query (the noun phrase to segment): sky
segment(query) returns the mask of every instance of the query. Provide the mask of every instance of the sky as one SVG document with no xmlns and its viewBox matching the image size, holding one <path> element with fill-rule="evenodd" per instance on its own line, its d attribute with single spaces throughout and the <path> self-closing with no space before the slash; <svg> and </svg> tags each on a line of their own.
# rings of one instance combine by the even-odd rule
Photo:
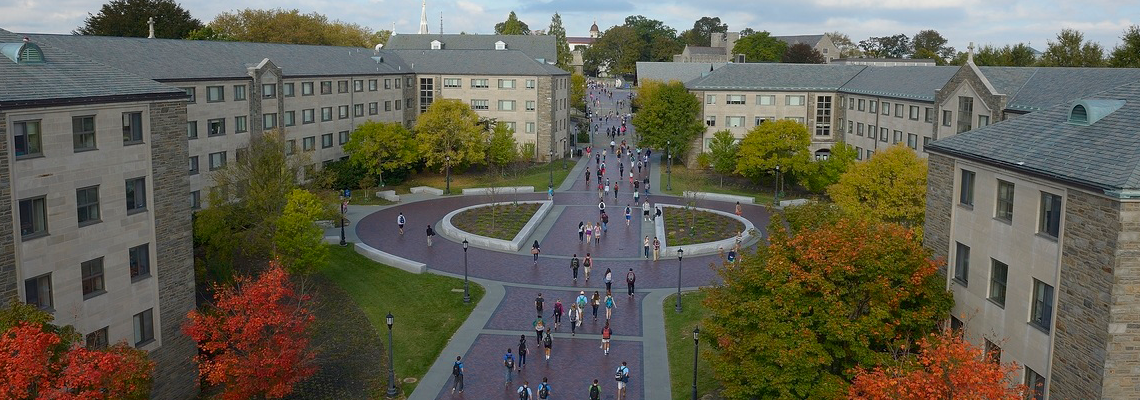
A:
<svg viewBox="0 0 1140 400">
<path fill-rule="evenodd" d="M 874 36 L 888 36 L 901 33 L 911 36 L 923 29 L 937 29 L 958 51 L 964 51 L 969 43 L 1003 45 L 1025 42 L 1042 51 L 1063 27 L 1084 32 L 1086 40 L 1097 41 L 1109 51 L 1120 42 L 1120 36 L 1127 27 L 1140 24 L 1140 1 L 1132 0 L 746 0 L 526 0 L 429 0 L 427 6 L 430 33 L 440 32 L 441 13 L 444 33 L 493 33 L 494 24 L 505 20 L 511 10 L 533 29 L 547 29 L 553 13 L 559 12 L 569 36 L 587 36 L 590 24 L 595 21 L 602 30 L 623 23 L 626 16 L 641 15 L 661 21 L 680 32 L 692 27 L 694 21 L 703 16 L 719 17 L 733 31 L 749 28 L 778 35 L 816 34 L 837 31 L 847 34 L 854 42 Z M 295 8 L 304 13 L 317 12 L 334 19 L 363 25 L 376 30 L 394 28 L 397 33 L 417 33 L 422 3 L 417 0 L 182 0 L 180 4 L 206 24 L 219 13 L 239 9 Z M 0 0 L 0 28 L 16 32 L 47 33 L 67 33 L 81 25 L 89 13 L 96 13 L 106 0 Z"/>
</svg>

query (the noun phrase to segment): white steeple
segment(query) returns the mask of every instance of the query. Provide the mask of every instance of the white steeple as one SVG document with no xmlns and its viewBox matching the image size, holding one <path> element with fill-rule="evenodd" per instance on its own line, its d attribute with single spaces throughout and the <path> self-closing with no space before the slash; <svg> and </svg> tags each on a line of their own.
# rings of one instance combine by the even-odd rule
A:
<svg viewBox="0 0 1140 400">
<path fill-rule="evenodd" d="M 422 4 L 421 18 L 419 30 L 418 34 L 425 34 L 429 33 L 428 30 L 428 24 L 426 10 L 426 0 L 424 0 Z"/>
<path fill-rule="evenodd" d="M 152 38 L 150 39 L 156 38 L 155 33 L 155 21 L 153 17 L 149 17 L 147 23 L 148 21 L 148 25 L 149 33 L 148 38 Z"/>
</svg>

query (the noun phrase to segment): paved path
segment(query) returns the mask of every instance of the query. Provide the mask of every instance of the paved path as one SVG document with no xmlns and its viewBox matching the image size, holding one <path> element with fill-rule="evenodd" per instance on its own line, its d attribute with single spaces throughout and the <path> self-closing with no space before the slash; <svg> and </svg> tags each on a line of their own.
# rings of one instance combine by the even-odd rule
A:
<svg viewBox="0 0 1140 400">
<path fill-rule="evenodd" d="M 713 267 L 723 261 L 716 255 L 683 258 L 683 264 L 673 255 L 665 255 L 657 262 L 643 258 L 641 243 L 645 236 L 654 237 L 653 224 L 643 221 L 631 193 L 629 158 L 625 156 L 625 176 L 619 176 L 618 159 L 609 150 L 606 126 L 621 126 L 616 117 L 600 122 L 599 134 L 593 135 L 594 150 L 607 150 L 605 178 L 618 183 L 618 197 L 611 192 L 605 200 L 610 223 L 599 244 L 580 243 L 577 233 L 578 222 L 598 222 L 597 165 L 603 158 L 581 157 L 575 163 L 569 177 L 556 189 L 552 212 L 525 243 L 540 242 L 543 250 L 537 265 L 533 264 L 529 244 L 516 253 L 470 247 L 466 253 L 458 242 L 437 236 L 434 247 L 427 247 L 424 232 L 428 224 L 437 224 L 445 214 L 457 208 L 492 201 L 488 196 L 456 196 L 406 195 L 399 205 L 384 207 L 350 206 L 348 217 L 352 222 L 347 239 L 402 257 L 426 263 L 431 273 L 463 278 L 465 262 L 470 280 L 486 288 L 486 294 L 450 341 L 409 398 L 514 399 L 514 390 L 526 379 L 535 391 L 544 376 L 550 380 L 553 398 L 585 398 L 592 379 L 599 379 L 604 399 L 616 399 L 615 369 L 624 360 L 632 372 L 627 399 L 666 399 L 671 396 L 662 301 L 680 287 L 686 291 L 721 282 Z M 567 310 L 579 292 L 606 294 L 603 278 L 606 268 L 613 270 L 615 310 L 610 321 L 614 334 L 609 356 L 599 350 L 601 330 L 605 323 L 604 305 L 595 322 L 587 306 L 584 323 L 571 335 L 567 316 L 555 334 L 551 360 L 544 360 L 531 324 L 535 317 L 534 298 L 541 292 L 545 301 L 543 317 L 551 327 L 554 301 L 561 300 Z M 507 386 L 501 359 L 508 347 L 516 354 L 521 336 L 530 351 L 526 366 Z M 582 276 L 573 281 L 568 259 L 588 254 L 595 260 L 589 282 Z M 636 180 L 649 176 L 652 189 L 661 187 L 661 157 L 653 153 L 653 161 L 639 173 L 633 169 Z M 452 394 L 451 368 L 456 356 L 464 356 L 466 391 Z M 767 226 L 768 216 L 762 207 L 748 206 L 743 214 L 758 227 Z M 684 199 L 656 194 L 656 189 L 647 198 L 642 188 L 642 201 L 683 205 Z M 546 193 L 498 195 L 496 201 L 546 199 Z M 700 200 L 696 206 L 732 212 L 735 204 Z M 637 292 L 628 297 L 624 277 L 631 268 L 637 275 Z M 401 212 L 408 220 L 404 235 L 398 233 L 394 221 Z M 633 220 L 627 226 L 623 217 L 626 203 L 634 210 Z M 632 124 L 626 135 L 616 138 L 634 144 Z M 603 116 L 614 104 L 606 97 L 600 112 Z M 624 98 L 629 91 L 617 90 L 613 99 Z M 589 186 L 586 181 L 587 168 L 591 174 Z"/>
</svg>

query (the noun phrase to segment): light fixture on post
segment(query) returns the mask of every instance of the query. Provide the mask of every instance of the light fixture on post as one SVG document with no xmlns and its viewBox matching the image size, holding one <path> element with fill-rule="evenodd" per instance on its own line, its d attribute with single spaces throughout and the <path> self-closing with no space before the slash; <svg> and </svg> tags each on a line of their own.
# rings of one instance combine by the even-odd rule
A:
<svg viewBox="0 0 1140 400">
<path fill-rule="evenodd" d="M 553 186 L 553 158 L 554 152 L 553 147 L 549 152 L 549 156 L 548 161 L 550 162 L 551 168 L 549 168 L 550 176 L 548 185 L 552 190 Z"/>
<path fill-rule="evenodd" d="M 387 397 L 395 397 L 397 394 L 397 390 L 395 385 L 394 370 L 394 354 L 392 344 L 392 331 L 394 320 L 394 316 L 389 312 L 386 316 L 386 321 L 389 331 L 388 339 L 389 339 L 388 347 L 389 351 L 389 385 L 387 391 Z"/>
<path fill-rule="evenodd" d="M 446 167 L 446 178 L 445 195 L 450 195 L 450 155 L 445 155 Z"/>
<path fill-rule="evenodd" d="M 693 329 L 694 351 L 693 376 L 692 391 L 692 400 L 698 400 L 697 383 L 697 369 L 698 365 L 699 343 L 699 325 Z"/>
<path fill-rule="evenodd" d="M 462 247 L 464 252 L 464 295 L 463 299 L 464 303 L 470 303 L 469 287 L 468 282 L 468 263 L 467 252 L 469 245 L 468 239 L 464 239 L 462 243 Z"/>
<path fill-rule="evenodd" d="M 676 302 L 675 311 L 678 313 L 682 312 L 681 293 L 681 281 L 682 283 L 681 275 L 682 267 L 683 249 L 678 248 L 677 252 L 678 260 L 678 275 L 677 298 Z"/>
<path fill-rule="evenodd" d="M 667 141 L 667 147 L 666 149 L 668 162 L 667 171 L 667 190 L 672 190 L 671 185 L 671 172 L 672 158 L 671 145 L 671 141 Z"/>
<path fill-rule="evenodd" d="M 350 195 L 350 190 L 345 188 L 342 192 L 341 200 L 341 204 L 340 227 L 340 240 L 339 245 L 343 247 L 347 246 L 345 231 L 345 227 L 346 223 L 345 218 L 346 213 Z"/>
<path fill-rule="evenodd" d="M 775 171 L 776 169 L 776 174 L 774 186 L 774 206 L 777 207 L 779 206 L 779 186 L 780 170 L 780 166 L 776 164 Z"/>
</svg>

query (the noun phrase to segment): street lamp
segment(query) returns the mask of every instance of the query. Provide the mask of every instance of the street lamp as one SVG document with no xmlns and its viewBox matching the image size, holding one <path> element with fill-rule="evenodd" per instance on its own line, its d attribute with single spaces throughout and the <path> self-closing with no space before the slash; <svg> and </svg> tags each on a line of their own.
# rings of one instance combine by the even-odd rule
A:
<svg viewBox="0 0 1140 400">
<path fill-rule="evenodd" d="M 550 188 L 553 188 L 553 157 L 554 153 L 553 148 L 549 151 L 549 160 L 551 164 L 550 173 L 549 184 L 548 184 Z"/>
<path fill-rule="evenodd" d="M 468 282 L 468 262 L 467 253 L 469 242 L 465 238 L 462 243 L 462 247 L 464 252 L 464 297 L 463 299 L 464 303 L 470 303 L 469 289 Z"/>
<path fill-rule="evenodd" d="M 681 270 L 683 254 L 683 249 L 677 249 L 678 263 L 678 278 L 677 295 L 677 299 L 676 303 L 675 310 L 678 313 L 682 312 L 681 295 Z"/>
<path fill-rule="evenodd" d="M 666 149 L 668 161 L 667 174 L 667 190 L 672 190 L 671 185 L 671 173 L 672 155 L 670 149 L 671 145 L 671 141 L 667 141 L 667 145 Z"/>
<path fill-rule="evenodd" d="M 697 370 L 698 362 L 699 344 L 699 340 L 698 336 L 700 331 L 699 326 L 694 328 L 693 332 L 694 348 L 693 380 L 692 389 L 692 400 L 697 400 L 698 396 L 697 387 Z"/>
<path fill-rule="evenodd" d="M 774 184 L 774 206 L 779 207 L 779 184 L 778 184 L 780 176 L 780 166 L 778 165 L 775 167 L 776 171 L 776 178 Z"/>
<path fill-rule="evenodd" d="M 564 138 L 560 140 L 562 140 L 563 148 L 563 153 L 565 154 L 567 147 L 566 142 L 567 144 L 567 140 L 568 139 Z M 562 159 L 562 169 L 565 170 L 566 168 L 566 157 L 565 155 Z M 570 156 L 574 155 L 572 154 L 572 152 Z"/>
<path fill-rule="evenodd" d="M 446 165 L 446 181 L 445 194 L 449 195 L 450 193 L 450 155 L 446 155 L 445 157 Z"/>
<path fill-rule="evenodd" d="M 395 385 L 394 370 L 394 356 L 392 344 L 392 330 L 394 319 L 393 315 L 389 312 L 386 317 L 386 321 L 389 331 L 388 337 L 389 341 L 388 345 L 389 351 L 389 386 L 387 392 L 387 396 L 391 398 L 397 396 L 397 390 Z"/>
<path fill-rule="evenodd" d="M 345 231 L 345 215 L 347 211 L 349 190 L 345 188 L 342 192 L 341 198 L 342 202 L 340 209 L 341 209 L 340 222 L 340 240 L 339 245 L 343 247 L 347 246 Z"/>
</svg>

